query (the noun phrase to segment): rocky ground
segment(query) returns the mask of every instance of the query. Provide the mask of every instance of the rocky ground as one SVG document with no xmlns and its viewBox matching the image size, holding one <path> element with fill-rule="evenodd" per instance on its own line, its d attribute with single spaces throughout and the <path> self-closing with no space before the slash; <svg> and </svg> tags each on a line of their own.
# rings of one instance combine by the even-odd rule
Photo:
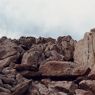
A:
<svg viewBox="0 0 95 95">
<path fill-rule="evenodd" d="M 92 29 L 90 32 L 86 33 L 83 39 L 77 42 L 78 41 L 73 40 L 71 36 L 66 36 L 60 37 L 56 40 L 52 38 L 43 38 L 41 37 L 37 39 L 38 38 L 30 37 L 22 37 L 18 40 L 14 39 L 9 39 L 3 36 L 0 40 L 0 95 L 95 95 L 95 29 Z"/>
</svg>

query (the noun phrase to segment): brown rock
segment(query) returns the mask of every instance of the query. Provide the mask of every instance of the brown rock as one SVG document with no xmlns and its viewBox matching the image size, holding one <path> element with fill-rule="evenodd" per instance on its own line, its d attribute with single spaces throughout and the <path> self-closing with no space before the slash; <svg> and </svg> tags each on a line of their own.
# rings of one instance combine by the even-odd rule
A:
<svg viewBox="0 0 95 95">
<path fill-rule="evenodd" d="M 3 92 L 10 93 L 12 92 L 8 89 L 1 87 L 0 88 L 0 92 Z"/>
<path fill-rule="evenodd" d="M 51 81 L 48 81 L 48 85 L 46 85 L 43 83 L 44 80 L 40 82 L 37 81 L 36 82 L 33 82 L 32 87 L 29 93 L 28 93 L 28 95 L 69 95 L 68 94 L 64 92 L 64 88 L 63 85 L 61 83 L 64 83 L 60 81 L 60 82 L 58 82 L 57 83 L 53 81 L 52 83 Z M 58 85 L 59 84 L 59 85 Z M 60 84 L 61 84 L 61 85 Z M 64 84 L 65 85 L 65 84 Z M 58 87 L 59 87 L 59 88 Z"/>
<path fill-rule="evenodd" d="M 86 91 L 81 89 L 77 89 L 75 92 L 76 94 L 74 95 L 92 95 L 94 94 L 90 91 Z"/>
<path fill-rule="evenodd" d="M 20 55 L 20 53 L 24 50 L 22 48 L 18 47 L 16 43 L 12 42 L 12 40 L 8 39 L 5 40 L 0 43 L 0 68 L 2 68 L 6 66 L 10 65 L 10 64 L 15 62 L 15 64 L 18 59 Z"/>
<path fill-rule="evenodd" d="M 64 60 L 64 56 L 61 54 L 60 54 L 54 50 L 50 51 L 45 52 L 46 61 L 53 61 L 54 60 L 59 61 L 63 61 Z"/>
<path fill-rule="evenodd" d="M 37 90 L 38 88 L 38 90 L 40 93 L 40 95 L 48 95 L 49 91 L 47 87 L 44 85 L 40 83 L 35 83 L 34 86 Z"/>
<path fill-rule="evenodd" d="M 16 82 L 14 78 L 2 77 L 2 79 L 3 83 L 8 84 L 12 84 L 10 85 L 15 84 L 16 84 Z"/>
<path fill-rule="evenodd" d="M 50 38 L 38 37 L 40 38 L 36 39 L 36 44 L 40 44 L 51 43 L 55 43 L 55 39 L 48 37 Z"/>
<path fill-rule="evenodd" d="M 77 90 L 78 86 L 71 81 L 51 81 L 48 85 L 48 87 L 54 89 L 59 92 L 70 93 L 72 93 L 73 94 L 76 88 Z"/>
<path fill-rule="evenodd" d="M 24 71 L 28 70 L 29 71 L 37 71 L 37 67 L 33 66 L 30 64 L 16 64 L 14 68 L 18 71 Z"/>
<path fill-rule="evenodd" d="M 36 43 L 36 38 L 32 37 L 20 37 L 19 42 L 22 46 L 23 45 L 22 47 L 26 50 L 30 49 L 31 46 Z"/>
<path fill-rule="evenodd" d="M 62 37 L 58 37 L 57 42 L 59 48 L 60 46 L 60 53 L 64 55 L 65 59 L 64 57 L 64 60 L 69 61 L 73 61 L 74 50 L 76 42 L 76 41 L 71 38 L 71 36 L 64 36 Z"/>
<path fill-rule="evenodd" d="M 82 70 L 76 66 L 76 64 L 72 62 L 58 61 L 50 61 L 48 62 L 47 62 L 41 65 L 39 69 L 39 72 L 42 73 L 43 76 L 74 76 L 81 75 L 85 74 L 86 70 L 86 69 L 83 70 L 82 68 Z"/>
<path fill-rule="evenodd" d="M 69 75 L 69 74 L 72 70 L 74 68 L 74 64 L 73 66 L 74 63 L 71 63 L 59 61 L 50 61 L 46 63 L 44 63 L 44 64 L 40 66 L 39 71 L 43 74 L 41 75 L 48 76 L 58 76 Z"/>
<path fill-rule="evenodd" d="M 24 54 L 22 60 L 22 64 L 25 64 L 37 67 L 39 61 L 40 55 L 41 57 L 41 52 L 39 51 L 32 51 L 30 50 Z"/>
<path fill-rule="evenodd" d="M 82 81 L 81 81 L 79 85 L 80 85 L 80 88 L 87 90 L 89 90 L 93 92 L 94 95 L 95 93 L 95 80 L 84 80 Z"/>
<path fill-rule="evenodd" d="M 18 55 L 15 55 L 8 57 L 2 60 L 0 60 L 0 68 L 2 68 L 8 66 L 12 63 L 16 62 L 16 60 L 18 57 Z"/>
<path fill-rule="evenodd" d="M 95 64 L 92 69 L 91 70 L 91 71 L 88 76 L 89 79 L 94 80 L 95 80 Z"/>
<path fill-rule="evenodd" d="M 23 95 L 27 92 L 30 87 L 31 83 L 31 81 L 25 81 L 23 82 L 22 82 L 19 84 L 14 88 L 12 89 L 16 90 L 11 94 L 14 95 Z"/>
<path fill-rule="evenodd" d="M 89 68 L 88 67 L 92 69 L 92 68 L 95 64 L 95 32 L 88 32 L 90 33 L 86 33 L 83 39 L 81 40 L 76 44 L 74 56 L 75 62 L 85 68 Z"/>
<path fill-rule="evenodd" d="M 31 79 L 31 78 L 34 79 L 32 78 L 36 79 L 35 78 L 40 80 L 41 79 L 40 76 L 41 78 L 41 73 L 40 72 L 28 71 L 24 71 L 20 73 L 23 77 Z"/>
<path fill-rule="evenodd" d="M 0 54 L 0 59 L 2 59 L 15 55 L 17 52 L 18 51 L 14 48 L 18 46 L 10 40 L 6 39 L 8 40 L 6 40 L 1 43 L 0 44 L 0 52 L 1 56 Z"/>
<path fill-rule="evenodd" d="M 4 92 L 0 92 L 0 95 L 11 95 L 11 94 Z"/>
<path fill-rule="evenodd" d="M 45 47 L 45 52 L 52 51 L 60 52 L 58 51 L 60 51 L 58 46 L 56 45 L 58 44 L 52 43 L 48 43 L 46 49 Z"/>
</svg>

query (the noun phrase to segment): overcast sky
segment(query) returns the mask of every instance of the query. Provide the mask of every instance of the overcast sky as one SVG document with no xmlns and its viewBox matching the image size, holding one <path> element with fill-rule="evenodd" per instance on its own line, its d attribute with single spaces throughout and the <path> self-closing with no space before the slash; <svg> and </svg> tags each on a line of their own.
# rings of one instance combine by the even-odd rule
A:
<svg viewBox="0 0 95 95">
<path fill-rule="evenodd" d="M 59 36 L 67 35 L 71 35 L 73 38 L 78 39 L 78 40 L 82 38 L 84 33 L 90 31 L 90 29 L 95 27 L 95 0 L 0 0 L 0 37 L 3 36 L 7 36 L 13 38 L 18 38 L 21 36 L 33 36 L 37 37 L 42 36 L 46 37 L 50 36 L 55 38 Z"/>
</svg>

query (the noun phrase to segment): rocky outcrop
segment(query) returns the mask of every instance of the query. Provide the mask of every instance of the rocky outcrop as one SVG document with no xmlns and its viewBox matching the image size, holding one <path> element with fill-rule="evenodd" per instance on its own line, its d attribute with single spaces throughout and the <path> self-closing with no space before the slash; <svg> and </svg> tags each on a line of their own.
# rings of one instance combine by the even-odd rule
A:
<svg viewBox="0 0 95 95">
<path fill-rule="evenodd" d="M 75 56 L 74 54 L 75 61 L 77 64 L 81 64 L 82 66 L 91 68 L 92 69 L 95 64 L 95 31 L 94 33 L 95 30 L 91 30 L 91 32 L 86 33 L 83 39 L 79 41 L 76 45 L 75 50 Z"/>
<path fill-rule="evenodd" d="M 86 33 L 83 39 L 77 42 L 78 41 L 73 40 L 71 36 L 68 36 L 58 37 L 58 39 L 39 37 L 40 38 L 30 37 L 22 37 L 19 39 L 9 39 L 6 37 L 2 37 L 0 40 L 0 95 L 95 95 L 95 47 L 94 43 L 95 37 L 95 29 L 92 29 L 91 32 Z"/>
<path fill-rule="evenodd" d="M 79 41 L 76 45 L 75 49 L 74 58 L 75 63 L 76 63 L 85 68 L 90 68 L 91 70 L 91 71 L 89 75 L 90 80 L 91 79 L 95 79 L 95 29 L 92 29 L 91 32 L 86 33 L 83 39 Z"/>
</svg>

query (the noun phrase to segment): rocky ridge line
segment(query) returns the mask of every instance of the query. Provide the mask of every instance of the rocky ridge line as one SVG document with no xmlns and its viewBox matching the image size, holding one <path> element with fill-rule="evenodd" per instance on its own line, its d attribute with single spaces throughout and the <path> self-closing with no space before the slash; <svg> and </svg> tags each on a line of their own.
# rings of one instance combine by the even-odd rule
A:
<svg viewBox="0 0 95 95">
<path fill-rule="evenodd" d="M 38 38 L 32 37 L 22 37 L 19 39 L 9 39 L 3 36 L 0 40 L 0 95 L 95 95 L 95 29 L 92 29 L 91 32 L 86 33 L 83 39 L 77 42 L 78 41 L 73 40 L 71 36 L 66 36 L 60 37 L 56 40 L 52 38 L 45 38 L 41 37 L 37 39 Z"/>
</svg>

